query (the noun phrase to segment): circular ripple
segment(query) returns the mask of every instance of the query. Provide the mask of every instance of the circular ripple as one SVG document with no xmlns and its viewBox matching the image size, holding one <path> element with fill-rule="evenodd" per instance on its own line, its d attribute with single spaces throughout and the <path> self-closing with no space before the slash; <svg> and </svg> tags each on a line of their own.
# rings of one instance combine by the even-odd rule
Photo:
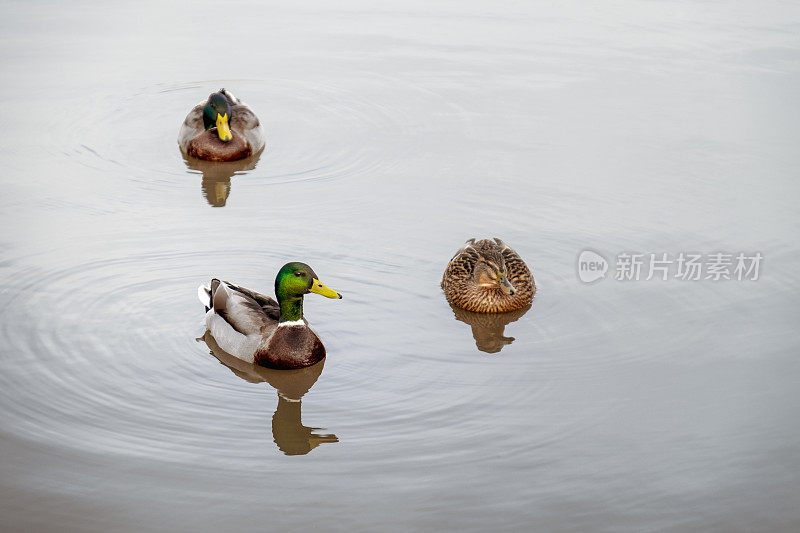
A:
<svg viewBox="0 0 800 533">
<path fill-rule="evenodd" d="M 253 188 L 303 181 L 330 181 L 390 172 L 410 156 L 424 151 L 424 124 L 431 121 L 418 110 L 431 109 L 449 110 L 447 115 L 450 126 L 455 119 L 457 129 L 468 129 L 466 113 L 437 94 L 390 79 L 370 78 L 346 86 L 327 83 L 304 84 L 284 79 L 256 80 L 227 79 L 165 84 L 141 88 L 133 94 L 100 91 L 90 100 L 78 93 L 47 113 L 43 128 L 43 149 L 74 163 L 135 183 L 137 194 L 148 191 L 162 194 L 168 189 L 185 187 L 187 173 L 219 181 L 219 169 L 214 167 L 207 176 L 206 167 L 184 159 L 177 146 L 177 136 L 180 125 L 191 108 L 211 92 L 225 86 L 249 104 L 261 119 L 268 143 L 260 156 L 244 165 L 232 165 L 223 180 L 230 190 L 230 177 L 247 175 L 247 186 Z"/>
<path fill-rule="evenodd" d="M 219 364 L 199 338 L 203 335 L 202 308 L 195 298 L 196 286 L 213 273 L 269 293 L 269 272 L 274 272 L 285 259 L 274 252 L 223 249 L 212 252 L 178 249 L 131 256 L 109 247 L 89 245 L 83 250 L 56 250 L 47 254 L 14 258 L 5 263 L 5 278 L 16 282 L 6 287 L 0 315 L 6 355 L 0 377 L 0 403 L 6 407 L 5 430 L 23 438 L 98 453 L 148 456 L 188 464 L 201 458 L 244 472 L 269 449 L 276 454 L 288 448 L 285 439 L 273 436 L 272 425 L 278 396 L 272 386 L 251 382 Z M 326 283 L 345 294 L 341 302 L 307 297 L 306 314 L 326 345 L 329 356 L 325 370 L 302 399 L 302 424 L 325 429 L 318 436 L 331 447 L 336 440 L 371 451 L 378 462 L 414 460 L 378 451 L 403 444 L 444 462 L 479 461 L 494 437 L 485 424 L 510 405 L 545 402 L 554 392 L 550 377 L 518 379 L 537 360 L 528 358 L 497 359 L 475 355 L 472 340 L 432 284 L 422 283 L 417 272 L 433 271 L 423 258 L 397 252 L 389 262 L 376 256 L 345 257 L 330 249 L 299 249 L 295 253 L 308 259 Z M 502 444 L 511 453 L 521 453 L 533 446 L 564 438 L 576 424 L 538 427 L 535 438 L 520 434 Z M 447 447 L 454 440 L 487 441 L 484 446 Z M 124 246 L 142 250 L 142 243 L 125 242 Z"/>
<path fill-rule="evenodd" d="M 210 447 L 218 449 L 231 439 L 230 427 L 239 427 L 238 437 L 261 439 L 261 430 L 253 428 L 253 419 L 244 413 L 265 407 L 264 387 L 230 386 L 232 381 L 226 373 L 217 372 L 218 363 L 200 355 L 194 337 L 201 329 L 202 308 L 187 297 L 199 279 L 185 266 L 200 262 L 207 253 L 164 253 L 90 260 L 72 266 L 52 269 L 26 268 L 14 272 L 18 284 L 8 289 L 2 311 L 7 358 L 2 378 L 3 405 L 7 407 L 6 430 L 31 438 L 83 449 L 182 458 Z M 211 414 L 215 424 L 207 427 L 197 422 Z M 30 258 L 21 258 L 11 263 L 23 264 Z"/>
</svg>

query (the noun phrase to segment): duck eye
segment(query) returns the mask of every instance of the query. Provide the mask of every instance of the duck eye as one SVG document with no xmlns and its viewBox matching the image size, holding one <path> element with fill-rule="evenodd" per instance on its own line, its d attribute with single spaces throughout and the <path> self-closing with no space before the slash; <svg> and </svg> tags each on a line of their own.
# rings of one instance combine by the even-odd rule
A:
<svg viewBox="0 0 800 533">
<path fill-rule="evenodd" d="M 297 271 L 293 274 L 295 274 L 295 276 L 300 277 L 304 274 L 301 273 L 303 272 Z"/>
</svg>

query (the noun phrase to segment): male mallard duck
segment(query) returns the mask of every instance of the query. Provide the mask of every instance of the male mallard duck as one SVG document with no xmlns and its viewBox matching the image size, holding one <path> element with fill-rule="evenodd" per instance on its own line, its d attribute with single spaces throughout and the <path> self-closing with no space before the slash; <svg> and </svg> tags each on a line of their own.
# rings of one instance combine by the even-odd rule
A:
<svg viewBox="0 0 800 533">
<path fill-rule="evenodd" d="M 322 284 L 309 266 L 299 262 L 285 264 L 276 276 L 275 287 L 277 302 L 268 296 L 212 278 L 210 289 L 202 285 L 198 289 L 198 296 L 206 308 L 206 326 L 217 343 L 224 351 L 242 360 L 264 366 L 280 369 L 302 368 L 314 364 L 326 356 L 324 347 L 303 316 L 303 295 L 312 292 L 331 298 L 341 298 L 340 294 Z"/>
<path fill-rule="evenodd" d="M 181 150 L 189 156 L 210 161 L 233 161 L 245 158 L 262 150 L 265 143 L 262 129 L 259 120 L 250 108 L 231 93 L 223 88 L 209 96 L 207 100 L 200 103 L 189 112 L 181 128 L 178 140 Z"/>
<path fill-rule="evenodd" d="M 535 290 L 534 280 L 527 266 L 516 252 L 496 237 L 493 241 L 488 239 L 481 240 L 469 239 L 456 253 L 449 263 L 444 273 L 441 285 L 449 302 L 454 305 L 475 312 L 490 313 L 516 310 L 531 303 Z"/>
</svg>

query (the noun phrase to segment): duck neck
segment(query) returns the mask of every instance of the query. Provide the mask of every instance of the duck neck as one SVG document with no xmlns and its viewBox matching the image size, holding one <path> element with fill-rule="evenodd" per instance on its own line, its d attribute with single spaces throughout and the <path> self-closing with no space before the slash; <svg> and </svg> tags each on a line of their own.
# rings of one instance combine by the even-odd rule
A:
<svg viewBox="0 0 800 533">
<path fill-rule="evenodd" d="M 297 321 L 303 318 L 303 296 L 290 296 L 279 299 L 280 311 L 279 323 Z"/>
</svg>

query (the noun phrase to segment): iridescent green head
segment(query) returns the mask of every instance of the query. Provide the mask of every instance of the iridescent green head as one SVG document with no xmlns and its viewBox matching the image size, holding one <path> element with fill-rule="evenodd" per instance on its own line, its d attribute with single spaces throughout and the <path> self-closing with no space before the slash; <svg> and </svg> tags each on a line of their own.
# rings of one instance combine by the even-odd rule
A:
<svg viewBox="0 0 800 533">
<path fill-rule="evenodd" d="M 226 142 L 232 140 L 232 135 L 229 125 L 230 118 L 232 113 L 230 103 L 222 91 L 211 94 L 203 110 L 203 116 L 204 126 L 206 130 L 216 128 L 219 139 Z"/>
<path fill-rule="evenodd" d="M 343 298 L 340 294 L 321 283 L 311 267 L 304 263 L 298 262 L 293 262 L 285 264 L 278 273 L 275 280 L 275 292 L 281 309 L 280 322 L 302 320 L 302 305 L 303 295 L 313 292 L 329 298 Z"/>
</svg>

